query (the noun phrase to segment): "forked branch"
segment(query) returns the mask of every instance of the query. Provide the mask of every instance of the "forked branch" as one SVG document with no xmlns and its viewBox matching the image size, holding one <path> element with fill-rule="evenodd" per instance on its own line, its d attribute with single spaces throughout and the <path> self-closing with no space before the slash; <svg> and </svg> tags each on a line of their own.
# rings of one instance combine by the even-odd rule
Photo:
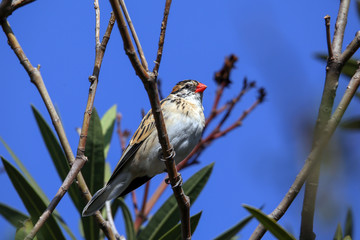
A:
<svg viewBox="0 0 360 240">
<path fill-rule="evenodd" d="M 177 186 L 176 184 L 179 179 L 174 159 L 174 151 L 169 140 L 160 104 L 158 89 L 157 90 L 156 74 L 148 71 L 148 69 L 141 64 L 134 47 L 119 3 L 117 0 L 110 0 L 110 2 L 116 17 L 118 27 L 123 40 L 125 51 L 136 73 L 142 81 L 145 88 L 146 89 L 151 106 L 154 118 L 160 144 L 168 173 L 170 182 L 173 187 L 173 191 L 179 207 L 181 215 L 182 237 L 184 239 L 191 239 L 190 220 L 190 205 L 189 198 L 185 195 L 181 186 Z M 166 5 L 165 12 L 168 12 L 170 7 L 171 1 L 167 0 Z M 166 28 L 166 20 L 165 25 L 162 29 L 162 33 Z M 123 12 L 127 13 L 126 9 L 122 8 Z M 162 47 L 158 52 L 158 56 L 160 51 L 162 55 Z M 165 36 L 165 31 L 163 34 L 163 39 Z"/>
</svg>

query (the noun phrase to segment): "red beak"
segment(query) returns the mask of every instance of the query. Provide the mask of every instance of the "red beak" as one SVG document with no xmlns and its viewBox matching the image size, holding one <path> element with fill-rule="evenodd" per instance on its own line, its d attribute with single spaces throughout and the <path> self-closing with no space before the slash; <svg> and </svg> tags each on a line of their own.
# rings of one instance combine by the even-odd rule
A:
<svg viewBox="0 0 360 240">
<path fill-rule="evenodd" d="M 196 88 L 195 92 L 197 93 L 198 92 L 202 92 L 208 87 L 206 85 L 199 82 L 199 83 Z"/>
</svg>

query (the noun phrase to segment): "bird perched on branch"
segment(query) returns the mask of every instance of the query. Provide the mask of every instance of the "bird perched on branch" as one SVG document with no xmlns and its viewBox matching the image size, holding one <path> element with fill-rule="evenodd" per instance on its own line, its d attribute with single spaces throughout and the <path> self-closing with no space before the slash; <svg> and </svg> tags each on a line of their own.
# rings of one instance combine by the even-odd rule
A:
<svg viewBox="0 0 360 240">
<path fill-rule="evenodd" d="M 151 109 L 142 120 L 137 130 L 131 139 L 129 144 L 123 153 L 114 171 L 107 184 L 101 189 L 97 191 L 85 207 L 81 216 L 88 216 L 92 215 L 104 205 L 107 201 L 123 196 L 142 185 L 159 173 L 166 171 L 166 167 L 163 161 L 160 160 L 161 153 L 161 149 L 153 115 Z M 194 80 L 185 80 L 176 84 L 169 96 L 161 101 L 161 107 L 168 135 L 170 142 L 176 153 L 174 159 L 177 164 L 183 160 L 193 149 L 200 140 L 205 124 L 202 102 L 203 92 L 208 86 Z"/>
</svg>

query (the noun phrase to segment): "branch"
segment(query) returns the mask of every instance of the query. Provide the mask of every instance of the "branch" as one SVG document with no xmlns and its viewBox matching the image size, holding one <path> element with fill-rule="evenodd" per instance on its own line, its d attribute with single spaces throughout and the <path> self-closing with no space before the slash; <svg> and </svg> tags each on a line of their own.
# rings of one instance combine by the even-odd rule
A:
<svg viewBox="0 0 360 240">
<path fill-rule="evenodd" d="M 138 50 L 139 55 L 141 60 L 142 65 L 147 71 L 148 69 L 148 65 L 139 40 L 136 32 L 130 17 L 127 10 L 124 0 L 119 0 L 120 4 L 125 16 L 127 22 L 131 31 L 135 43 Z"/>
<path fill-rule="evenodd" d="M 177 169 L 180 170 L 188 166 L 189 159 L 193 159 L 192 163 L 197 161 L 196 160 L 205 149 L 207 147 L 215 140 L 226 135 L 229 132 L 242 125 L 242 121 L 248 116 L 248 114 L 254 110 L 256 106 L 263 102 L 265 95 L 265 91 L 262 89 L 259 90 L 259 95 L 257 99 L 252 106 L 247 109 L 231 126 L 222 131 L 221 131 L 219 126 L 215 127 L 215 128 L 208 136 L 203 138 L 195 147 L 189 155 L 182 161 L 177 165 Z M 162 194 L 165 190 L 167 186 L 163 181 L 158 187 L 148 202 L 147 202 L 145 211 L 144 213 L 147 217 L 151 210 Z M 251 89 L 254 85 L 254 83 L 250 83 L 249 85 Z M 235 99 L 239 100 L 241 93 Z M 215 99 L 216 102 L 216 96 Z"/>
<path fill-rule="evenodd" d="M 181 216 L 182 236 L 183 239 L 191 239 L 190 222 L 190 203 L 189 199 L 185 194 L 181 186 L 177 185 L 177 183 L 180 179 L 175 165 L 174 156 L 174 151 L 170 143 L 167 133 L 163 116 L 161 109 L 157 86 L 156 79 L 156 75 L 147 71 L 141 64 L 135 52 L 124 18 L 120 9 L 119 1 L 115 0 L 110 0 L 117 21 L 118 27 L 122 37 L 125 51 L 129 58 L 135 71 L 143 83 L 148 95 L 149 100 L 151 105 L 159 140 L 162 150 L 163 156 L 165 160 L 165 164 L 169 175 L 169 180 L 173 188 L 174 195 L 177 201 L 180 211 Z"/>
<path fill-rule="evenodd" d="M 124 45 L 124 49 L 126 53 L 129 58 L 132 65 L 136 73 L 142 81 L 147 81 L 145 80 L 149 79 L 149 75 L 146 69 L 142 66 L 138 57 L 136 54 L 133 44 L 132 45 L 131 37 L 127 28 L 127 26 L 123 15 L 121 11 L 119 1 L 117 0 L 110 0 L 111 5 L 113 10 L 120 33 L 123 40 Z"/>
<path fill-rule="evenodd" d="M 223 93 L 224 88 L 230 84 L 231 83 L 230 76 L 232 69 L 235 68 L 235 64 L 238 59 L 238 57 L 233 54 L 229 55 L 231 56 L 225 58 L 225 61 L 223 66 L 221 70 L 215 73 L 215 74 L 214 78 L 218 86 L 216 93 L 216 96 L 212 107 L 210 116 L 206 119 L 206 122 L 204 131 L 211 121 L 216 117 L 219 112 L 218 109 L 218 105 Z"/>
<path fill-rule="evenodd" d="M 350 0 L 341 0 L 337 17 L 333 39 L 332 50 L 333 48 L 334 55 L 340 56 L 340 55 L 342 51 L 342 47 L 345 29 L 347 23 L 347 19 L 350 2 Z"/>
<path fill-rule="evenodd" d="M 15 10 L 36 0 L 2 0 L 2 1 L 0 4 L 0 21 L 2 21 L 12 14 Z"/>
<path fill-rule="evenodd" d="M 85 146 L 87 130 L 88 126 L 83 125 L 80 140 L 80 142 L 84 144 L 83 147 L 79 143 L 78 153 L 75 160 L 61 123 L 61 121 L 56 112 L 39 71 L 40 67 L 34 68 L 26 56 L 11 29 L 7 21 L 3 21 L 2 26 L 3 30 L 7 36 L 9 44 L 12 48 L 30 77 L 32 83 L 34 83 L 43 99 L 44 102 L 47 108 L 60 141 L 69 162 L 72 167 L 59 190 L 37 222 L 32 230 L 26 237 L 26 239 L 33 239 L 37 233 L 52 213 L 76 177 L 80 188 L 85 197 L 90 197 L 88 194 L 88 189 L 84 180 L 80 172 L 79 171 L 86 161 L 86 158 L 81 150 Z M 107 237 L 114 238 L 111 229 L 107 226 L 105 221 L 100 214 L 97 214 L 97 221 Z M 90 88 L 93 89 L 89 92 L 89 99 L 94 99 L 90 96 L 95 94 L 92 83 Z M 102 51 L 105 51 L 107 41 L 104 36 L 103 43 L 105 44 Z M 88 107 L 91 111 L 93 102 L 88 102 Z M 97 54 L 97 56 L 102 58 L 103 54 Z M 111 29 L 107 32 L 108 36 L 110 35 Z M 100 66 L 96 64 L 94 70 Z M 85 115 L 84 120 L 87 119 L 87 115 Z M 90 121 L 86 120 L 87 124 Z M 89 110 L 86 111 L 88 114 Z"/>
<path fill-rule="evenodd" d="M 161 25 L 160 37 L 159 38 L 157 56 L 155 61 L 155 65 L 153 69 L 153 73 L 157 76 L 159 70 L 160 64 L 162 57 L 163 47 L 165 38 L 167 23 L 169 13 L 172 0 L 167 0 L 165 4 L 163 19 Z"/>
<path fill-rule="evenodd" d="M 299 192 L 305 181 L 316 165 L 319 161 L 319 158 L 327 144 L 331 138 L 339 123 L 352 98 L 355 94 L 360 84 L 360 69 L 358 69 L 355 74 L 350 81 L 346 90 L 338 106 L 323 130 L 320 138 L 316 141 L 315 146 L 309 154 L 303 167 L 297 176 L 294 182 L 285 196 L 280 203 L 270 215 L 270 217 L 277 221 L 283 216 Z M 253 233 L 250 238 L 251 240 L 260 239 L 265 234 L 266 230 L 260 223 Z"/>
<path fill-rule="evenodd" d="M 319 109 L 317 121 L 314 132 L 313 147 L 314 148 L 327 123 L 330 118 L 334 103 L 335 96 L 341 71 L 345 63 L 360 46 L 360 42 L 357 34 L 353 41 L 348 46 L 342 55 L 341 52 L 349 5 L 350 0 L 342 0 L 340 4 L 335 29 L 332 46 L 330 46 L 330 31 L 329 29 L 330 19 L 329 15 L 325 17 L 327 37 L 327 41 L 329 56 L 326 68 L 326 76 L 324 89 Z M 315 239 L 315 235 L 313 231 L 313 225 L 315 209 L 315 205 L 320 172 L 321 161 L 319 159 L 312 172 L 306 182 L 304 198 L 303 203 L 301 224 L 300 239 L 308 239 L 310 240 Z"/>
<path fill-rule="evenodd" d="M 110 201 L 106 201 L 105 203 L 106 215 L 110 226 L 115 236 L 115 239 L 118 240 L 125 240 L 125 238 L 119 234 L 116 228 L 113 218 L 111 210 L 111 203 Z"/>
<path fill-rule="evenodd" d="M 333 58 L 333 52 L 331 42 L 330 25 L 330 17 L 331 16 L 327 15 L 324 17 L 325 21 L 326 31 L 326 35 L 328 51 L 329 58 Z"/>
<path fill-rule="evenodd" d="M 354 38 L 346 48 L 339 58 L 339 61 L 345 64 L 354 54 L 359 48 L 360 46 L 360 31 L 358 31 L 355 36 Z"/>
</svg>

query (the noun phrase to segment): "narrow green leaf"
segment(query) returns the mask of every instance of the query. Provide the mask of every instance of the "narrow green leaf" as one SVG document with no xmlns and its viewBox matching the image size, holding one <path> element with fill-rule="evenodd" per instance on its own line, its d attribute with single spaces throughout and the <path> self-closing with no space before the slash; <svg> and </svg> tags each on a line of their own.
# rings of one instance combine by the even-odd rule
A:
<svg viewBox="0 0 360 240">
<path fill-rule="evenodd" d="M 243 207 L 252 214 L 252 216 L 256 218 L 263 226 L 273 234 L 276 238 L 284 240 L 295 240 L 295 237 L 293 236 L 284 229 L 273 219 L 269 217 L 260 210 L 256 208 L 244 204 Z"/>
<path fill-rule="evenodd" d="M 111 206 L 111 210 L 113 218 L 115 218 L 116 215 L 120 207 L 120 202 L 116 200 L 118 200 L 119 199 L 115 199 L 112 203 Z M 123 197 L 120 198 L 123 199 Z"/>
<path fill-rule="evenodd" d="M 115 103 L 106 113 L 105 113 L 101 120 L 102 129 L 104 138 L 104 151 L 105 159 L 106 159 L 109 149 L 112 135 L 113 133 L 115 124 L 117 107 Z"/>
<path fill-rule="evenodd" d="M 20 169 L 23 174 L 24 174 L 26 178 L 35 190 L 45 202 L 49 202 L 48 198 L 47 197 L 40 187 L 33 178 L 26 168 L 12 150 L 2 138 L 0 136 L 0 140 L 7 150 L 11 156 L 14 160 L 17 165 Z"/>
<path fill-rule="evenodd" d="M 348 236 L 352 237 L 353 235 L 353 214 L 351 209 L 350 207 L 347 211 L 346 219 L 345 223 L 344 232 L 344 236 Z"/>
<path fill-rule="evenodd" d="M 11 224 L 16 228 L 18 228 L 22 227 L 24 222 L 28 219 L 30 218 L 30 217 L 23 213 L 9 206 L 2 203 L 0 203 L 0 215 L 1 215 Z"/>
<path fill-rule="evenodd" d="M 84 166 L 81 171 L 87 184 L 89 188 L 90 192 L 94 194 L 97 190 L 103 187 L 104 183 L 105 160 L 104 155 L 104 139 L 100 119 L 95 108 L 94 107 L 91 117 L 89 126 L 87 139 L 85 149 L 85 155 L 88 159 L 88 162 Z M 88 240 L 95 240 L 99 239 L 99 228 L 94 217 L 85 217 L 87 218 L 82 218 L 84 230 L 85 238 Z"/>
<path fill-rule="evenodd" d="M 336 240 L 341 240 L 343 239 L 343 235 L 341 225 L 339 224 L 338 223 L 337 228 L 333 239 Z"/>
<path fill-rule="evenodd" d="M 30 219 L 26 219 L 17 230 L 15 236 L 15 240 L 24 240 L 28 233 L 30 233 L 33 227 L 33 225 Z M 35 240 L 38 238 L 35 236 L 34 240 Z"/>
<path fill-rule="evenodd" d="M 15 162 L 25 176 L 27 181 L 31 184 L 33 188 L 42 199 L 47 206 L 50 202 L 46 195 L 45 194 L 40 187 L 32 177 L 20 160 L 6 143 L 0 136 L 0 140 L 8 151 L 15 161 Z M 53 213 L 53 214 L 72 239 L 75 239 L 75 237 L 68 226 L 66 224 L 61 217 L 59 213 L 58 213 L 56 209 Z"/>
<path fill-rule="evenodd" d="M 108 182 L 109 178 L 110 180 L 111 174 L 111 168 L 109 163 L 107 162 L 105 162 L 105 169 L 104 178 L 104 182 Z"/>
<path fill-rule="evenodd" d="M 160 237 L 179 222 L 180 218 L 180 215 L 175 197 L 172 194 L 168 199 L 159 209 L 150 220 L 146 227 L 139 233 L 138 238 L 140 240 L 158 239 Z M 189 179 L 184 183 L 183 188 L 185 194 L 189 196 L 192 205 L 206 184 L 212 171 L 214 163 L 213 162 L 196 173 Z"/>
<path fill-rule="evenodd" d="M 171 229 L 160 238 L 160 240 L 181 240 L 181 223 L 179 223 Z M 190 217 L 191 235 L 193 235 L 194 231 L 195 231 L 201 216 L 202 212 L 202 211 Z"/>
<path fill-rule="evenodd" d="M 214 239 L 215 240 L 226 240 L 231 239 L 236 236 L 237 233 L 245 226 L 246 226 L 249 221 L 254 217 L 251 216 L 249 216 L 243 219 L 238 223 Z"/>
<path fill-rule="evenodd" d="M 16 190 L 29 213 L 31 217 L 33 223 L 36 223 L 42 213 L 46 210 L 47 206 L 43 200 L 34 189 L 32 185 L 21 175 L 19 171 L 6 160 L 2 157 L 1 157 L 4 167 L 13 185 Z M 65 239 L 65 238 L 53 215 L 52 214 L 44 225 L 40 230 L 37 235 L 39 239 Z"/>
<path fill-rule="evenodd" d="M 136 236 L 134 228 L 134 223 L 132 218 L 131 213 L 124 200 L 122 199 L 124 198 L 117 198 L 114 202 L 120 206 L 122 210 L 123 216 L 123 218 L 125 222 L 126 231 L 126 235 L 128 240 L 135 240 L 136 238 Z"/>
<path fill-rule="evenodd" d="M 341 128 L 347 129 L 360 130 L 360 119 L 358 118 L 354 118 L 352 119 L 344 120 L 340 125 Z"/>
<path fill-rule="evenodd" d="M 56 169 L 62 181 L 65 179 L 70 169 L 68 162 L 64 153 L 55 135 L 50 127 L 42 116 L 37 109 L 33 106 L 31 106 L 33 113 L 41 133 L 42 137 Z M 70 196 L 75 206 L 81 214 L 82 210 L 81 197 L 78 190 L 73 183 L 68 190 Z"/>
</svg>

